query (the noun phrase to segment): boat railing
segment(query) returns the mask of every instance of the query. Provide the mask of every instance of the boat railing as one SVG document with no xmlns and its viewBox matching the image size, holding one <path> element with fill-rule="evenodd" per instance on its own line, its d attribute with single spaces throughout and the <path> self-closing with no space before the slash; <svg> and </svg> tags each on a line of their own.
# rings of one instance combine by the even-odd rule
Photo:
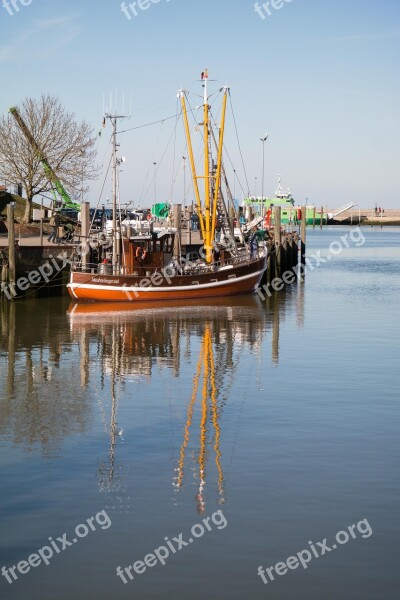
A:
<svg viewBox="0 0 400 600">
<path fill-rule="evenodd" d="M 116 267 L 109 263 L 87 263 L 83 264 L 79 259 L 71 263 L 71 270 L 75 272 L 91 274 L 106 275 L 125 275 L 145 277 L 150 277 L 154 274 L 158 273 L 171 275 L 188 276 L 192 276 L 196 274 L 205 274 L 223 270 L 227 270 L 236 266 L 249 264 L 261 258 L 263 254 L 258 252 L 253 256 L 247 253 L 241 253 L 231 258 L 207 264 L 201 259 L 180 262 L 174 259 L 164 267 L 148 265 L 144 261 L 140 263 L 132 269 L 121 266 Z"/>
</svg>

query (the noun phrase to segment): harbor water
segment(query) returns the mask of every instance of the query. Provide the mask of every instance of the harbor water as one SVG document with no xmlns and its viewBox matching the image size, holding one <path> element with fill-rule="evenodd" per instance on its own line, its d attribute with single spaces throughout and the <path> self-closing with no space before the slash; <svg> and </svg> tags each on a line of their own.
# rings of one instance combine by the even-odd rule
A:
<svg viewBox="0 0 400 600">
<path fill-rule="evenodd" d="M 139 599 L 280 600 L 371 600 L 395 598 L 398 585 L 399 494 L 400 284 L 400 228 L 344 228 L 307 229 L 308 270 L 304 281 L 275 294 L 269 287 L 258 295 L 196 303 L 145 306 L 77 305 L 65 297 L 0 303 L 0 570 L 0 598 L 7 600 L 111 600 Z"/>
</svg>

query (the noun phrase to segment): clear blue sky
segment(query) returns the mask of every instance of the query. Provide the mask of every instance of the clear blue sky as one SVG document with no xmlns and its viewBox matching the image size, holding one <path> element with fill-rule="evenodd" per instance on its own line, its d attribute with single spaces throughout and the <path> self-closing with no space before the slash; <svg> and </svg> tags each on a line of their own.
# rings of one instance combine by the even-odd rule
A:
<svg viewBox="0 0 400 600">
<path fill-rule="evenodd" d="M 98 132 L 101 125 L 104 95 L 117 88 L 121 101 L 122 91 L 133 98 L 133 117 L 122 126 L 127 128 L 172 115 L 176 112 L 176 91 L 183 86 L 194 92 L 190 97 L 193 105 L 201 103 L 194 93 L 202 93 L 197 81 L 202 70 L 207 67 L 216 87 L 229 84 L 251 191 L 261 192 L 262 145 L 259 139 L 266 132 L 265 193 L 273 194 L 279 172 L 297 200 L 336 207 L 350 200 L 368 209 L 377 203 L 385 207 L 400 207 L 400 144 L 399 117 L 400 95 L 399 61 L 400 51 L 400 3 L 396 0 L 291 0 L 281 0 L 282 8 L 261 9 L 263 18 L 255 12 L 253 0 L 161 0 L 127 18 L 121 10 L 121 0 L 32 0 L 26 7 L 18 0 L 19 13 L 10 4 L 11 16 L 0 0 L 0 32 L 1 111 L 25 98 L 51 92 L 59 97 L 67 109 L 88 120 Z M 120 135 L 121 153 L 127 158 L 121 176 L 122 200 L 151 205 L 154 199 L 153 162 L 157 162 L 157 200 L 183 201 L 183 175 L 179 172 L 171 197 L 174 145 L 162 156 L 176 124 L 172 121 Z M 239 177 L 244 181 L 230 112 L 227 123 L 227 145 Z M 185 152 L 182 127 L 179 122 L 175 148 L 177 161 Z M 109 128 L 99 140 L 99 163 L 106 159 Z M 102 182 L 101 178 L 92 188 L 90 199 L 95 206 Z M 110 185 L 107 181 L 104 196 L 110 195 Z"/>
</svg>

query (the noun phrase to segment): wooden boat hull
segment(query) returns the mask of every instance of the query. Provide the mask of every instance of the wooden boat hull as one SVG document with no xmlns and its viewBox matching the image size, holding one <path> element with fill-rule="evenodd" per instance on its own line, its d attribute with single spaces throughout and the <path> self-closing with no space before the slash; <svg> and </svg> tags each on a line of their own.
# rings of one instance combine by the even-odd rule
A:
<svg viewBox="0 0 400 600">
<path fill-rule="evenodd" d="M 95 273 L 84 273 L 72 271 L 67 289 L 71 297 L 76 300 L 87 300 L 117 302 L 163 301 L 185 299 L 195 299 L 219 297 L 225 297 L 253 292 L 258 287 L 266 267 L 266 256 L 256 260 L 239 265 L 224 268 L 214 272 L 185 275 L 164 275 L 160 272 L 149 276 L 119 275 L 103 275 Z"/>
</svg>

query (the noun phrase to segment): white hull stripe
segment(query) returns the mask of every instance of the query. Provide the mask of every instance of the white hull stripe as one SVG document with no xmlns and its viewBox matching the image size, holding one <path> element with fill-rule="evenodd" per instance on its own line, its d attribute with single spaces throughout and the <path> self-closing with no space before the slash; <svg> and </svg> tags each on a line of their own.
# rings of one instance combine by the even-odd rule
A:
<svg viewBox="0 0 400 600">
<path fill-rule="evenodd" d="M 156 293 L 163 292 L 188 291 L 196 291 L 204 289 L 210 289 L 241 282 L 252 278 L 261 276 L 265 269 L 260 270 L 260 271 L 247 275 L 222 281 L 203 284 L 193 284 L 189 286 L 181 286 L 159 287 L 153 285 L 148 287 L 124 286 L 104 286 L 96 284 L 78 283 L 70 283 L 66 285 L 74 293 L 74 289 L 91 289 L 105 291 L 115 291 L 129 293 L 133 293 L 152 292 Z"/>
</svg>

